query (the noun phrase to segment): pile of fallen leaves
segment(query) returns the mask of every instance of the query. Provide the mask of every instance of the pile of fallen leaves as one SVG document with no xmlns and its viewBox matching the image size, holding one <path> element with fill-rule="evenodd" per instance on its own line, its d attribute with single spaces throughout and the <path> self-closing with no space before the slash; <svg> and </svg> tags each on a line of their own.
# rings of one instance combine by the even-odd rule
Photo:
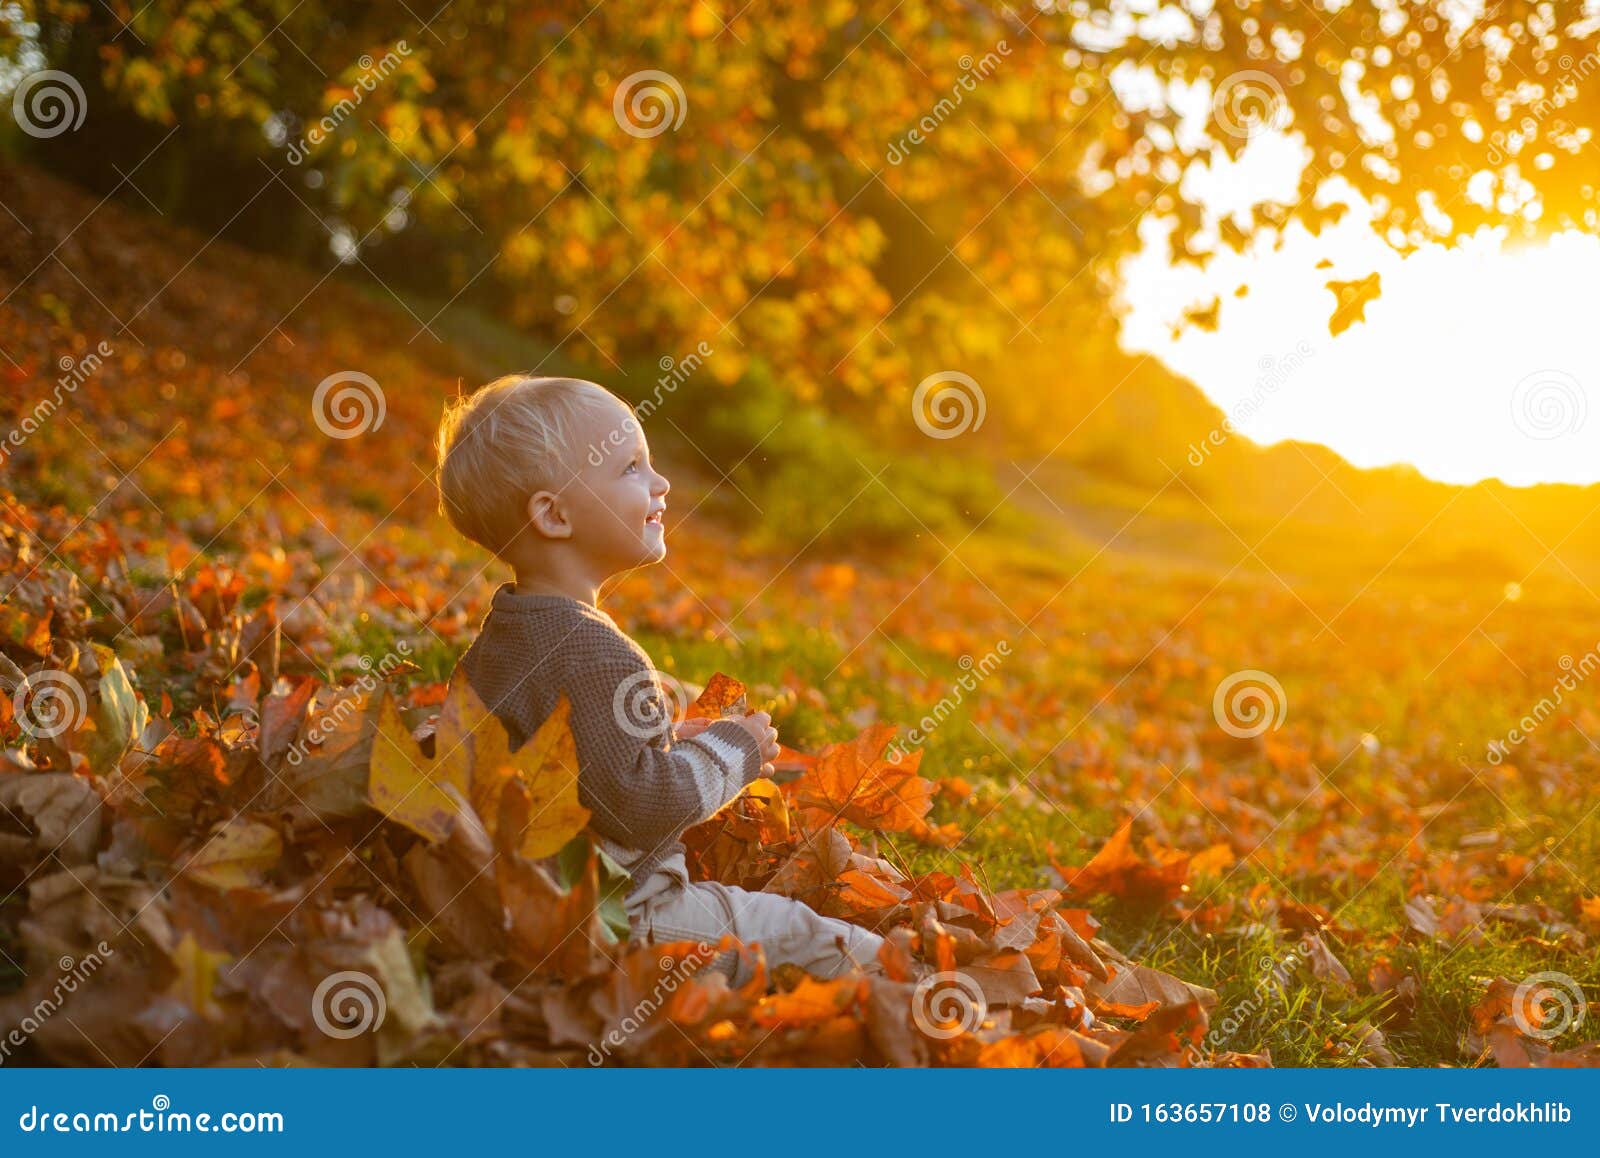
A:
<svg viewBox="0 0 1600 1158">
<path fill-rule="evenodd" d="M 581 833 L 560 726 L 513 756 L 477 705 L 444 679 L 490 595 L 483 565 L 439 520 L 424 449 L 446 395 L 499 371 L 440 341 L 394 342 L 403 315 L 343 285 L 180 231 L 22 168 L 0 171 L 0 197 L 31 229 L 0 252 L 0 431 L 6 439 L 0 530 L 0 1060 L 131 1063 L 284 1060 L 478 1063 L 861 1062 L 1254 1064 L 1265 1040 L 1305 1064 L 1593 1064 L 1581 1016 L 1600 904 L 1591 882 L 1595 711 L 1576 695 L 1501 765 L 1460 759 L 1536 701 L 1543 668 L 1588 635 L 1590 596 L 1536 600 L 1384 580 L 1356 590 L 1125 570 L 1110 550 L 1067 583 L 977 555 L 936 582 L 878 560 L 775 560 L 686 502 L 670 567 L 624 577 L 606 602 L 665 664 L 745 673 L 789 734 L 857 738 L 816 753 L 786 752 L 775 776 L 687 837 L 696 876 L 782 893 L 888 935 L 885 976 L 824 982 L 762 967 L 736 992 L 697 965 L 696 947 L 630 946 L 614 873 Z M 1028 646 L 916 757 L 892 761 L 889 721 L 908 722 L 951 693 L 949 674 L 1016 632 L 1025 613 Z M 1294 677 L 1284 726 L 1246 740 L 1218 728 L 1211 691 L 1243 663 Z M 386 417 L 360 437 L 330 438 L 315 421 L 316 383 L 352 367 L 382 382 Z M 1119 958 L 1085 905 L 1137 956 L 1222 989 L 1225 1000 Z M 713 680 L 696 713 L 736 711 L 736 686 Z M 1342 646 L 1317 647 L 1318 607 Z"/>
<path fill-rule="evenodd" d="M 720 971 L 687 968 L 699 946 L 634 943 L 617 913 L 623 882 L 587 838 L 565 705 L 518 751 L 463 681 L 401 683 L 416 670 L 404 662 L 333 685 L 308 674 L 276 674 L 283 631 L 272 600 L 242 608 L 237 577 L 206 570 L 152 594 L 127 577 L 128 543 L 88 583 L 40 554 L 33 528 L 6 526 L 0 557 L 6 597 L 0 623 L 0 873 L 6 953 L 21 952 L 22 987 L 0 999 L 0 1024 L 23 1026 L 38 1058 L 65 1064 L 208 1064 L 263 1060 L 347 1064 L 803 1063 L 1100 1065 L 1196 1061 L 1214 994 L 1128 961 L 1095 935 L 1097 921 L 1053 889 L 984 890 L 970 872 L 910 874 L 878 854 L 877 840 L 957 841 L 959 832 L 927 822 L 936 786 L 916 773 L 920 755 L 890 756 L 893 729 L 883 724 L 813 755 L 786 751 L 778 770 L 686 836 L 694 876 L 787 895 L 886 935 L 882 973 L 818 980 L 791 966 L 768 970 L 757 946 L 719 946 L 751 957 L 752 979 L 733 989 Z M 166 693 L 149 703 L 110 640 L 209 691 L 217 708 L 178 713 Z M 712 717 L 743 710 L 744 686 L 719 675 L 689 711 Z M 956 1004 L 938 986 L 961 986 Z"/>
</svg>

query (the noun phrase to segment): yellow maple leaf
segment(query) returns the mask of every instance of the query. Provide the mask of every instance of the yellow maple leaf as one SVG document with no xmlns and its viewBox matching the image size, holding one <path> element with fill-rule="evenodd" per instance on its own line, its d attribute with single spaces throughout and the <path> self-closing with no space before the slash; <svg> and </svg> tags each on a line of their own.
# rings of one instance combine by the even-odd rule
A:
<svg viewBox="0 0 1600 1158">
<path fill-rule="evenodd" d="M 436 771 L 443 773 L 446 783 L 461 774 L 452 761 L 453 751 L 442 762 L 425 756 L 402 721 L 392 696 L 385 687 L 379 710 L 369 773 L 368 798 L 374 808 L 396 822 L 432 841 L 442 841 L 448 837 L 457 814 L 456 806 L 434 778 Z"/>
<path fill-rule="evenodd" d="M 263 822 L 234 817 L 219 827 L 185 865 L 183 871 L 185 875 L 220 889 L 256 887 L 262 883 L 266 873 L 278 863 L 283 851 L 283 840 L 277 829 Z"/>
<path fill-rule="evenodd" d="M 491 839 L 499 832 L 505 788 L 514 780 L 528 796 L 527 825 L 515 844 L 520 854 L 533 860 L 553 853 L 584 828 L 590 815 L 578 800 L 578 759 L 570 725 L 570 705 L 565 695 L 533 736 L 513 753 L 503 724 L 482 702 L 463 678 L 453 680 L 435 725 L 433 756 L 425 755 L 405 728 L 393 703 L 386 700 L 380 709 L 369 783 L 369 798 L 377 810 L 432 841 L 446 839 L 459 809 L 443 788 L 454 787 L 474 811 Z"/>
<path fill-rule="evenodd" d="M 564 694 L 550 715 L 523 747 L 509 757 L 511 770 L 529 794 L 528 823 L 520 838 L 519 848 L 524 857 L 535 859 L 553 854 L 584 828 L 590 815 L 578 800 L 578 762 L 575 742 L 570 727 L 570 705 Z"/>
<path fill-rule="evenodd" d="M 214 994 L 220 967 L 233 959 L 228 953 L 211 951 L 200 945 L 193 935 L 187 931 L 169 955 L 176 970 L 176 976 L 166 993 L 209 1020 L 217 1020 L 222 1014 L 221 1006 L 215 1000 Z"/>
</svg>

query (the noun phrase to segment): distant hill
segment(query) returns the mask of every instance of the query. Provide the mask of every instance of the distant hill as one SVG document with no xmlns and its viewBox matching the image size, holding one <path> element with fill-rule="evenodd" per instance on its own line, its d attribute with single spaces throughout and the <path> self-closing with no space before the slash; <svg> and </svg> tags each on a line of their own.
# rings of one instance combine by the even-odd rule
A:
<svg viewBox="0 0 1600 1158">
<path fill-rule="evenodd" d="M 1270 570 L 1288 580 L 1465 579 L 1488 584 L 1536 583 L 1600 589 L 1600 488 L 1560 485 L 1520 488 L 1492 481 L 1465 488 L 1431 481 L 1409 468 L 1358 469 L 1324 446 L 1292 442 L 1264 448 L 1234 434 L 1194 463 L 1190 454 L 1224 418 L 1196 387 L 1153 359 L 1121 350 L 1110 317 L 1059 347 L 1019 356 L 986 375 L 1004 401 L 996 420 L 1010 446 L 997 472 L 1000 491 L 1079 552 L 1109 552 L 1140 560 L 1208 569 Z M 0 286 L 5 356 L 0 365 L 13 418 L 58 378 L 56 364 L 69 335 L 106 336 L 126 352 L 130 332 L 152 348 L 186 349 L 191 362 L 176 379 L 221 388 L 248 381 L 301 400 L 338 356 L 344 333 L 360 334 L 363 349 L 392 353 L 392 379 L 416 384 L 391 394 L 391 422 L 424 446 L 441 396 L 458 382 L 469 387 L 516 358 L 467 316 L 442 315 L 426 330 L 409 305 L 167 222 L 113 200 L 105 202 L 38 170 L 12 164 L 0 172 L 0 198 L 16 218 L 0 218 Z M 342 476 L 336 459 L 305 483 L 336 485 L 357 495 L 382 480 Z M 282 408 L 249 421 L 284 422 Z M 419 489 L 411 502 L 422 512 L 428 497 Z M 27 448 L 8 467 L 27 466 Z M 359 367 L 382 376 L 386 367 Z"/>
<path fill-rule="evenodd" d="M 1034 486 L 1023 485 L 1014 495 L 1023 506 L 1064 526 L 1091 547 L 1204 566 L 1269 567 L 1286 576 L 1465 578 L 1496 584 L 1529 581 L 1600 587 L 1600 486 L 1546 485 L 1520 488 L 1492 480 L 1466 487 L 1429 480 L 1410 466 L 1359 469 L 1323 445 L 1290 441 L 1264 448 L 1241 435 L 1221 436 L 1224 414 L 1196 386 L 1152 357 L 1132 355 L 1120 348 L 1107 325 L 1071 344 L 1054 358 L 1019 367 L 1003 390 L 1019 389 L 1029 401 L 1011 420 L 1029 445 L 1000 470 L 1003 489 L 1011 490 L 1030 471 Z"/>
</svg>

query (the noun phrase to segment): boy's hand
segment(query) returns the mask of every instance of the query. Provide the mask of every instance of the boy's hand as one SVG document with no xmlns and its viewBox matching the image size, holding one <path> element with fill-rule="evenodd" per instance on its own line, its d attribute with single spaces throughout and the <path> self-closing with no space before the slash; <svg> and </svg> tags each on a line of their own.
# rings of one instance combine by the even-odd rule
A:
<svg viewBox="0 0 1600 1158">
<path fill-rule="evenodd" d="M 771 725 L 771 718 L 769 713 L 762 711 L 752 713 L 735 721 L 751 735 L 760 748 L 762 764 L 761 771 L 762 776 L 770 777 L 774 771 L 773 764 L 779 754 L 778 733 Z"/>
</svg>

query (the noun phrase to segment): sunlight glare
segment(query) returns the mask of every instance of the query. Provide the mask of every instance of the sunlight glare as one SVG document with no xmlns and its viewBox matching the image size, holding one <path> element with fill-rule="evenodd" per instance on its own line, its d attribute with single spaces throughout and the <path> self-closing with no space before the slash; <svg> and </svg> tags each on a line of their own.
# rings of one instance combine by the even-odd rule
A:
<svg viewBox="0 0 1600 1158">
<path fill-rule="evenodd" d="M 1359 467 L 1408 463 L 1441 482 L 1470 483 L 1494 476 L 1513 484 L 1600 482 L 1600 417 L 1590 395 L 1600 384 L 1600 319 L 1595 318 L 1595 288 L 1600 285 L 1600 237 L 1562 233 L 1545 245 L 1507 249 L 1498 235 L 1483 230 L 1450 249 L 1434 244 L 1401 259 L 1353 215 L 1318 239 L 1294 226 L 1278 251 L 1264 245 L 1245 255 L 1222 253 L 1203 271 L 1169 266 L 1164 227 L 1146 226 L 1144 251 L 1125 265 L 1123 343 L 1131 350 L 1151 353 L 1192 381 L 1232 419 L 1238 432 L 1264 445 L 1293 438 L 1325 444 Z M 1379 271 L 1382 295 L 1366 305 L 1365 318 L 1334 338 L 1327 327 L 1337 301 L 1325 283 L 1358 278 Z M 1186 330 L 1174 340 L 1171 329 L 1186 307 L 1208 304 L 1214 295 L 1222 301 L 1217 331 Z"/>
</svg>

